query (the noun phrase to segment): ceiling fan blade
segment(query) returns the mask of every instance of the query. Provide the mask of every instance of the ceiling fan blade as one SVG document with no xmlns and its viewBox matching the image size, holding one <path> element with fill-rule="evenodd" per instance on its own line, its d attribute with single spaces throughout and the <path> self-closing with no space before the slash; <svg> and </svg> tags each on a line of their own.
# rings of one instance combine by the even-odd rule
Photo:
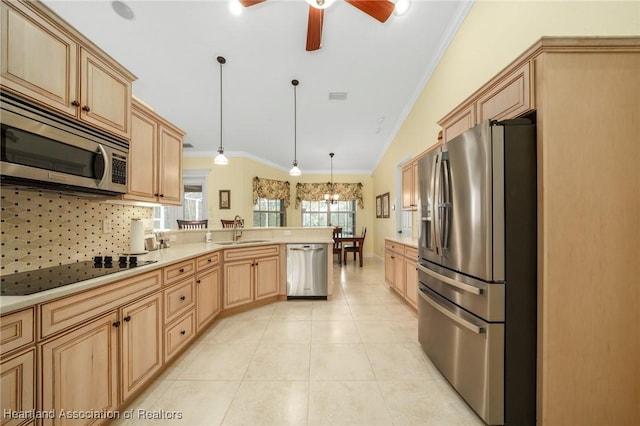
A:
<svg viewBox="0 0 640 426">
<path fill-rule="evenodd" d="M 379 21 L 384 23 L 390 17 L 394 10 L 395 6 L 393 2 L 386 0 L 346 0 L 346 2 L 359 9 L 363 12 L 369 15 Z"/>
<path fill-rule="evenodd" d="M 239 0 L 239 3 L 243 6 L 245 7 L 249 7 L 260 3 L 266 1 L 264 0 Z"/>
<path fill-rule="evenodd" d="M 308 25 L 307 32 L 306 51 L 314 51 L 320 49 L 322 36 L 323 22 L 324 10 L 315 8 L 309 5 Z"/>
</svg>

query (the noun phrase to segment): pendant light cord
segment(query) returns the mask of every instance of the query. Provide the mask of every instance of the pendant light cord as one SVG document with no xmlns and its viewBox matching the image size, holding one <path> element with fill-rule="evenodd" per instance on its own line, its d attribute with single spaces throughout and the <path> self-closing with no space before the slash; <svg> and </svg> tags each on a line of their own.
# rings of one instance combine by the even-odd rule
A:
<svg viewBox="0 0 640 426">
<path fill-rule="evenodd" d="M 297 80 L 293 80 L 294 88 L 294 164 L 297 165 Z"/>
<path fill-rule="evenodd" d="M 223 143 L 222 138 L 223 132 L 222 128 L 223 124 L 223 120 L 222 113 L 223 115 L 222 107 L 223 103 L 222 98 L 222 87 L 223 89 L 222 81 L 223 77 L 222 76 L 222 69 L 223 61 L 222 63 L 218 57 L 218 60 L 220 64 L 220 143 L 219 152 L 223 152 Z"/>
</svg>

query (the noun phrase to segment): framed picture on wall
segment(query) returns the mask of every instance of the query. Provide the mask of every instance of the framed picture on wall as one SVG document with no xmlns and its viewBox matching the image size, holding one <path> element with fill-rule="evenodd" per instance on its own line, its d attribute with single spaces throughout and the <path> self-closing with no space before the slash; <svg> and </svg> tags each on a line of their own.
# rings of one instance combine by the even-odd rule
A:
<svg viewBox="0 0 640 426">
<path fill-rule="evenodd" d="M 230 190 L 220 190 L 219 193 L 219 209 L 230 209 Z"/>
<path fill-rule="evenodd" d="M 382 196 L 380 195 L 378 196 L 376 196 L 376 218 L 381 218 L 382 216 Z"/>
<path fill-rule="evenodd" d="M 389 218 L 390 216 L 390 196 L 389 192 L 388 192 L 381 195 L 382 203 L 382 218 Z"/>
</svg>

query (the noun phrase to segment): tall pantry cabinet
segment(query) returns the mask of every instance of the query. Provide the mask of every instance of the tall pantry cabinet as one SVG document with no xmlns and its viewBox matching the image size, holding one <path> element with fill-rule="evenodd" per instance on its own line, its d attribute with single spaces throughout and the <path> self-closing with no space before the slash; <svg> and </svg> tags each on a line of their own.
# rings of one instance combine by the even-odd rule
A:
<svg viewBox="0 0 640 426">
<path fill-rule="evenodd" d="M 633 425 L 640 419 L 640 287 L 640 119 L 640 37 L 608 38 L 545 38 L 537 43 L 440 121 L 446 141 L 485 119 L 515 118 L 535 111 L 537 125 L 538 185 L 538 339 L 537 422 L 543 425 Z"/>
</svg>

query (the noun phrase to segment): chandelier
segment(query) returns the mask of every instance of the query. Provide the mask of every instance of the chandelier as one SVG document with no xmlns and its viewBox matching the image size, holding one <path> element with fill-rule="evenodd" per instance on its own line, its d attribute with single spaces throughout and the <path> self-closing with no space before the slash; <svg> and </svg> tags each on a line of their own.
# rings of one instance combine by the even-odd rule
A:
<svg viewBox="0 0 640 426">
<path fill-rule="evenodd" d="M 339 194 L 334 190 L 333 175 L 333 161 L 334 153 L 330 153 L 331 163 L 331 180 L 329 184 L 329 192 L 324 194 L 324 199 L 327 204 L 335 204 L 338 202 L 339 198 Z"/>
</svg>

